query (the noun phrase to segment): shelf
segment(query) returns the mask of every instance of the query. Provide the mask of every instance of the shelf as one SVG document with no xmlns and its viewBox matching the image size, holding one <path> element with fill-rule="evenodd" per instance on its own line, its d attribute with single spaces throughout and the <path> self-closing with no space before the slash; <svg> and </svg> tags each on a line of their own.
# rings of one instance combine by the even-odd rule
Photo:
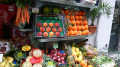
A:
<svg viewBox="0 0 120 67">
<path fill-rule="evenodd" d="M 24 31 L 22 32 L 31 31 L 35 31 L 32 29 L 19 29 L 19 31 Z"/>
<path fill-rule="evenodd" d="M 39 42 L 47 42 L 60 41 L 69 40 L 82 39 L 86 39 L 86 37 L 91 37 L 91 35 L 81 35 L 77 36 L 70 36 L 58 38 L 43 38 L 39 39 Z"/>
<path fill-rule="evenodd" d="M 36 1 L 44 2 L 55 3 L 64 5 L 75 6 L 79 7 L 92 8 L 96 8 L 97 6 L 86 5 L 84 4 L 73 2 L 68 1 L 66 2 L 67 1 L 62 1 L 50 0 L 33 0 Z"/>
</svg>

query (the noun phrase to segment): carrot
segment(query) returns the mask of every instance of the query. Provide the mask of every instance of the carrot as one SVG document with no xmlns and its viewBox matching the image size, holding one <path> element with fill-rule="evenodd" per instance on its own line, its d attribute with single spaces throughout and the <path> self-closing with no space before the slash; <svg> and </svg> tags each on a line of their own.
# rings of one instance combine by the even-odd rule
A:
<svg viewBox="0 0 120 67">
<path fill-rule="evenodd" d="M 23 14 L 23 10 L 22 8 L 21 15 L 21 20 L 20 18 L 21 23 L 25 24 L 24 23 Z"/>
<path fill-rule="evenodd" d="M 21 8 L 18 8 L 17 11 L 16 21 L 17 23 L 18 19 L 20 19 Z"/>
<path fill-rule="evenodd" d="M 29 12 L 30 11 L 26 10 L 27 16 L 27 18 L 26 18 L 29 25 L 29 18 L 30 20 Z"/>
</svg>

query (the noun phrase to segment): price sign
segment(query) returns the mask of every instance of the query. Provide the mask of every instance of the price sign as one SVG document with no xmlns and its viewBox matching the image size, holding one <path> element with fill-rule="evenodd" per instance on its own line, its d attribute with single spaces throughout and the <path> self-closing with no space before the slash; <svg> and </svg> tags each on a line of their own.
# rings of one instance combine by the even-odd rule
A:
<svg viewBox="0 0 120 67">
<path fill-rule="evenodd" d="M 0 62 L 2 62 L 3 54 L 0 54 Z"/>
<path fill-rule="evenodd" d="M 32 8 L 32 13 L 39 13 L 39 8 Z"/>
<path fill-rule="evenodd" d="M 53 48 L 56 48 L 54 49 L 58 48 L 58 44 L 53 44 Z"/>
</svg>

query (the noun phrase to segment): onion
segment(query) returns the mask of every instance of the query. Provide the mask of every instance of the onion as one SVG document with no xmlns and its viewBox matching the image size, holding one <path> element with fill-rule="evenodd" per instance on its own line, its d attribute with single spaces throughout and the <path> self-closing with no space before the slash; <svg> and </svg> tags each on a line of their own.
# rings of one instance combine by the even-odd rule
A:
<svg viewBox="0 0 120 67">
<path fill-rule="evenodd" d="M 57 57 L 55 57 L 51 58 L 55 61 L 57 60 Z"/>
<path fill-rule="evenodd" d="M 51 52 L 53 54 L 55 51 L 56 50 L 51 50 L 50 54 Z"/>
<path fill-rule="evenodd" d="M 62 64 L 65 64 L 65 61 L 61 61 Z"/>
<path fill-rule="evenodd" d="M 62 62 L 64 60 L 66 59 L 63 57 L 61 57 Z"/>
<path fill-rule="evenodd" d="M 61 58 L 57 58 L 57 61 L 60 62 L 61 60 Z"/>
<path fill-rule="evenodd" d="M 62 54 L 59 55 L 62 57 Z"/>
<path fill-rule="evenodd" d="M 56 55 L 58 54 L 53 54 L 54 57 L 58 56 Z"/>
<path fill-rule="evenodd" d="M 60 64 L 61 64 L 61 62 L 57 62 Z"/>
<path fill-rule="evenodd" d="M 57 56 L 57 58 L 60 58 L 60 56 Z"/>
<path fill-rule="evenodd" d="M 61 54 L 65 57 L 66 57 L 66 53 Z"/>
<path fill-rule="evenodd" d="M 57 54 L 59 57 L 61 53 L 59 52 L 57 52 Z"/>
</svg>

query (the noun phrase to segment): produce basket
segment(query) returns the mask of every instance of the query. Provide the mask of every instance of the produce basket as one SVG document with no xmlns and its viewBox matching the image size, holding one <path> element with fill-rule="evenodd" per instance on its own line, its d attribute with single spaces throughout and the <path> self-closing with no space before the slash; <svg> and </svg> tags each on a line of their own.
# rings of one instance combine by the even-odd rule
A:
<svg viewBox="0 0 120 67">
<path fill-rule="evenodd" d="M 61 16 L 57 16 L 51 15 L 52 16 L 45 15 L 47 16 L 43 15 L 36 15 L 36 19 L 35 28 L 35 37 L 43 38 L 56 37 L 64 37 L 65 32 L 64 31 L 64 26 Z"/>
</svg>

